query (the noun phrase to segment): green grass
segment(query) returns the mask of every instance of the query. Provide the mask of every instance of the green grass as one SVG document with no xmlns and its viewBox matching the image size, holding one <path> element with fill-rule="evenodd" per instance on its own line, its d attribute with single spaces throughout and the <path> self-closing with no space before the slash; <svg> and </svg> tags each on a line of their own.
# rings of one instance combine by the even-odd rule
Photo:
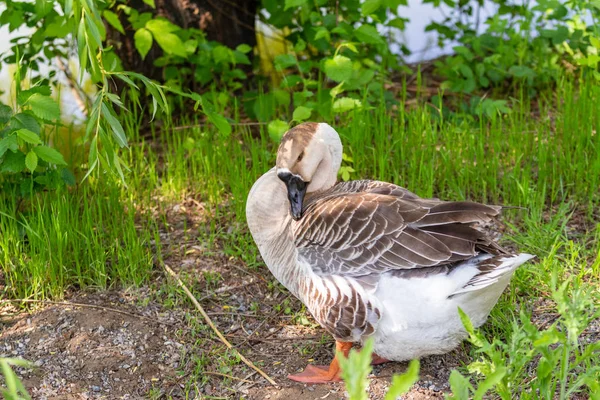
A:
<svg viewBox="0 0 600 400">
<path fill-rule="evenodd" d="M 147 281 L 153 266 L 153 254 L 152 243 L 155 239 L 156 225 L 146 220 L 142 225 L 136 222 L 135 204 L 124 197 L 122 190 L 115 186 L 89 183 L 71 191 L 63 190 L 35 195 L 19 202 L 15 192 L 0 196 L 0 233 L 0 261 L 6 282 L 5 296 L 34 299 L 61 297 L 67 288 L 95 287 L 104 288 L 115 282 L 138 285 Z"/>
<path fill-rule="evenodd" d="M 494 310 L 484 331 L 485 337 L 503 338 L 508 347 L 496 351 L 473 353 L 499 367 L 500 359 L 531 362 L 542 354 L 530 338 L 517 343 L 537 299 L 545 298 L 562 314 L 553 329 L 568 330 L 570 326 L 584 327 L 597 316 L 600 285 L 600 228 L 597 209 L 600 202 L 600 112 L 600 86 L 594 83 L 565 80 L 552 92 L 538 98 L 534 108 L 528 98 L 513 99 L 513 112 L 489 120 L 439 109 L 439 105 L 423 104 L 406 112 L 403 106 L 390 113 L 382 107 L 349 114 L 333 125 L 340 132 L 348 160 L 344 165 L 353 167 L 352 179 L 373 178 L 397 183 L 421 195 L 458 200 L 463 199 L 525 207 L 504 212 L 508 228 L 505 238 L 523 250 L 538 255 L 538 261 L 518 270 L 510 289 Z M 143 140 L 138 136 L 139 117 L 129 113 L 123 122 L 133 143 L 123 156 L 131 169 L 125 185 L 102 178 L 91 178 L 74 189 L 40 193 L 19 201 L 15 193 L 0 193 L 0 266 L 5 282 L 3 297 L 40 299 L 61 297 L 68 288 L 140 285 L 150 281 L 155 259 L 168 252 L 168 244 L 160 244 L 159 227 L 168 227 L 167 207 L 190 196 L 204 204 L 207 211 L 203 229 L 194 234 L 207 244 L 218 243 L 227 255 L 243 260 L 248 267 L 265 271 L 245 224 L 245 198 L 253 182 L 274 164 L 277 144 L 270 139 L 265 126 L 251 127 L 237 124 L 231 136 L 223 137 L 214 129 L 191 118 L 183 124 L 199 126 L 185 129 L 164 128 L 166 132 L 152 132 L 154 140 Z M 573 344 L 553 368 L 562 384 L 540 388 L 543 378 L 531 380 L 527 373 L 505 364 L 510 385 L 497 387 L 498 393 L 509 393 L 519 385 L 565 396 L 579 376 L 598 378 L 599 348 Z M 514 344 L 531 345 L 532 353 L 520 359 Z M 192 360 L 201 372 L 205 360 Z M 570 357 L 581 357 L 578 365 L 569 364 Z M 217 283 L 220 276 L 210 275 L 207 279 Z M 569 282 L 561 293 L 560 282 Z M 523 318 L 518 310 L 527 310 Z"/>
</svg>

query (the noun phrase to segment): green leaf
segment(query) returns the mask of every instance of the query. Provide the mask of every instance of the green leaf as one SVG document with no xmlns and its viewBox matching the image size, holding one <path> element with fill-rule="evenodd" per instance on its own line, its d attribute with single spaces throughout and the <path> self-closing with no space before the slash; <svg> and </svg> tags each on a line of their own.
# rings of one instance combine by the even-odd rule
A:
<svg viewBox="0 0 600 400">
<path fill-rule="evenodd" d="M 472 336 L 475 332 L 474 331 L 474 327 L 468 315 L 459 307 L 458 308 L 458 312 L 462 323 L 467 333 Z"/>
<path fill-rule="evenodd" d="M 22 152 L 18 151 L 19 152 L 7 152 L 4 157 L 2 164 L 0 164 L 0 172 L 18 173 L 25 169 L 25 156 Z"/>
<path fill-rule="evenodd" d="M 33 368 L 33 363 L 30 362 L 26 360 L 19 358 L 3 358 L 3 361 L 7 362 L 10 365 L 17 366 L 25 368 Z"/>
<path fill-rule="evenodd" d="M 110 126 L 113 134 L 114 139 L 116 140 L 120 147 L 127 147 L 127 138 L 125 134 L 124 130 L 121 124 L 118 119 L 114 116 L 104 101 L 101 106 L 102 114 Z"/>
<path fill-rule="evenodd" d="M 344 82 L 342 82 L 330 90 L 330 96 L 333 98 L 337 97 L 338 94 L 342 93 L 344 89 L 343 88 Z"/>
<path fill-rule="evenodd" d="M 24 141 L 31 144 L 40 144 L 42 143 L 40 137 L 35 133 L 27 129 L 21 129 L 17 131 L 16 132 L 17 136 L 20 138 Z"/>
<path fill-rule="evenodd" d="M 76 179 L 74 175 L 69 169 L 65 168 L 63 168 L 61 172 L 61 179 L 62 177 L 64 183 L 70 186 L 74 186 L 76 183 Z"/>
<path fill-rule="evenodd" d="M 10 130 L 17 130 L 23 128 L 27 129 L 38 134 L 38 136 L 41 132 L 41 128 L 40 125 L 36 119 L 32 115 L 25 113 L 19 113 L 12 116 L 10 123 Z"/>
<path fill-rule="evenodd" d="M 362 25 L 357 29 L 354 32 L 355 37 L 360 41 L 369 44 L 379 44 L 384 43 L 383 39 L 377 31 L 377 30 L 374 26 L 365 24 L 366 25 Z"/>
<path fill-rule="evenodd" d="M 118 15 L 113 12 L 109 10 L 104 10 L 103 15 L 106 21 L 114 28 L 118 31 L 123 34 L 125 34 L 124 28 L 123 27 L 120 21 Z"/>
<path fill-rule="evenodd" d="M 25 164 L 27 168 L 28 169 L 32 172 L 37 168 L 38 162 L 38 157 L 33 151 L 29 151 L 25 159 Z"/>
<path fill-rule="evenodd" d="M 218 45 L 212 49 L 212 55 L 214 59 L 216 64 L 227 64 L 232 62 L 233 60 L 233 56 L 231 50 L 227 47 L 226 46 Z"/>
<path fill-rule="evenodd" d="M 383 0 L 383 2 L 384 6 L 388 7 L 393 13 L 396 13 L 398 8 L 402 5 L 408 5 L 408 0 Z M 424 1 L 425 4 L 428 1 Z"/>
<path fill-rule="evenodd" d="M 503 114 L 508 114 L 512 112 L 512 111 L 507 105 L 507 101 L 505 100 L 494 100 L 494 106 L 496 111 Z"/>
<path fill-rule="evenodd" d="M 385 400 L 395 400 L 403 394 L 407 392 L 418 379 L 419 375 L 420 364 L 418 359 L 410 361 L 407 371 L 403 374 L 394 376 L 392 379 L 391 385 L 385 397 Z"/>
<path fill-rule="evenodd" d="M 469 335 L 469 339 L 472 344 L 478 347 L 482 347 L 485 343 L 484 338 L 476 332 L 474 327 L 468 315 L 458 306 L 458 312 L 462 323 L 466 331 Z"/>
<path fill-rule="evenodd" d="M 323 38 L 328 41 L 330 40 L 330 35 L 329 31 L 325 28 L 323 27 L 319 27 L 316 32 L 314 40 L 316 40 L 315 41 Z"/>
<path fill-rule="evenodd" d="M 60 108 L 57 102 L 48 96 L 37 93 L 28 98 L 27 104 L 31 106 L 31 110 L 38 118 L 46 120 L 54 120 L 59 119 L 60 115 Z"/>
<path fill-rule="evenodd" d="M 184 42 L 184 46 L 187 54 L 191 54 L 195 52 L 198 46 L 198 41 L 194 39 L 189 39 Z"/>
<path fill-rule="evenodd" d="M 350 179 L 350 175 L 348 170 L 346 167 L 342 167 L 340 168 L 341 176 L 343 181 L 347 181 Z"/>
<path fill-rule="evenodd" d="M 19 148 L 19 147 L 16 134 L 10 134 L 10 135 L 0 140 L 0 156 L 5 153 L 7 149 L 9 149 L 14 152 L 16 152 Z"/>
<path fill-rule="evenodd" d="M 172 33 L 167 33 L 157 34 L 153 32 L 154 38 L 161 48 L 168 54 L 172 54 L 183 57 L 187 57 L 187 53 L 184 45 L 180 38 L 176 35 Z"/>
<path fill-rule="evenodd" d="M 275 55 L 274 62 L 275 66 L 280 69 L 284 69 L 296 65 L 296 58 L 291 54 L 281 54 L 276 56 Z"/>
<path fill-rule="evenodd" d="M 337 55 L 330 59 L 326 60 L 324 68 L 327 76 L 330 79 L 337 82 L 341 82 L 349 79 L 352 74 L 352 61 L 348 57 Z"/>
<path fill-rule="evenodd" d="M 553 372 L 554 368 L 554 366 L 546 357 L 542 356 L 539 361 L 538 363 L 537 372 L 537 379 L 543 378 L 541 379 L 543 379 L 549 376 Z"/>
<path fill-rule="evenodd" d="M 295 44 L 294 45 L 294 51 L 297 53 L 303 52 L 306 48 L 306 40 L 305 42 L 302 38 L 298 38 Z"/>
<path fill-rule="evenodd" d="M 495 371 L 488 376 L 486 378 L 484 381 L 479 383 L 476 391 L 473 398 L 476 400 L 481 400 L 487 392 L 496 386 L 502 379 L 506 375 L 507 369 L 503 366 L 498 366 Z"/>
<path fill-rule="evenodd" d="M 274 98 L 277 104 L 278 105 L 282 106 L 289 107 L 291 101 L 290 97 L 290 93 L 288 91 L 281 89 L 273 89 L 272 92 Z"/>
<path fill-rule="evenodd" d="M 0 158 L 4 155 L 9 148 L 13 146 L 18 146 L 16 142 L 16 136 L 12 135 L 1 139 L 0 140 Z"/>
<path fill-rule="evenodd" d="M 287 122 L 280 120 L 274 120 L 269 122 L 268 127 L 268 132 L 270 137 L 274 142 L 279 143 L 282 137 L 289 128 L 289 126 Z"/>
<path fill-rule="evenodd" d="M 406 22 L 409 21 L 405 18 L 396 18 L 394 19 L 393 19 L 387 23 L 388 26 L 392 27 L 402 30 L 406 29 L 405 28 Z"/>
<path fill-rule="evenodd" d="M 225 117 L 217 113 L 213 112 L 205 113 L 210 121 L 210 122 L 214 124 L 222 135 L 226 137 L 230 136 L 232 129 L 231 125 Z"/>
<path fill-rule="evenodd" d="M 284 11 L 288 10 L 290 8 L 296 8 L 304 5 L 307 1 L 308 0 L 285 0 Z"/>
<path fill-rule="evenodd" d="M 456 53 L 461 55 L 468 61 L 472 61 L 474 57 L 474 56 L 470 49 L 464 46 L 456 46 L 452 48 Z M 482 65 L 480 64 L 479 64 L 477 65 Z"/>
<path fill-rule="evenodd" d="M 152 46 L 153 39 L 150 31 L 145 28 L 141 28 L 135 32 L 134 36 L 134 40 L 135 46 L 138 51 L 143 59 L 145 58 Z"/>
<path fill-rule="evenodd" d="M 359 100 L 347 97 L 343 97 L 334 101 L 332 108 L 333 113 L 340 113 L 348 111 L 357 108 L 357 109 L 362 107 L 362 103 Z"/>
<path fill-rule="evenodd" d="M 35 3 L 35 13 L 36 18 L 41 19 L 45 17 L 47 15 L 52 11 L 53 5 L 54 2 L 50 0 L 36 0 Z"/>
<path fill-rule="evenodd" d="M 551 38 L 553 45 L 557 45 L 563 42 L 569 38 L 569 29 L 565 26 L 559 26 L 554 30 L 541 30 L 541 34 L 542 36 Z"/>
<path fill-rule="evenodd" d="M 73 0 L 65 0 L 64 7 L 64 13 L 66 17 L 70 17 L 73 10 Z"/>
<path fill-rule="evenodd" d="M 490 363 L 485 361 L 472 361 L 467 367 L 468 372 L 472 374 L 476 374 L 485 376 L 486 375 L 491 374 L 492 371 Z"/>
<path fill-rule="evenodd" d="M 64 160 L 63 156 L 56 150 L 44 145 L 40 145 L 42 146 L 37 146 L 32 149 L 37 155 L 41 159 L 49 163 L 59 165 L 68 165 Z"/>
<path fill-rule="evenodd" d="M 2 390 L 3 394 L 3 397 L 10 399 L 17 399 L 20 397 L 17 390 L 17 382 L 18 380 L 15 373 L 13 372 L 8 363 L 8 362 L 3 359 L 0 359 L 0 365 L 4 379 L 6 383 L 7 390 Z"/>
<path fill-rule="evenodd" d="M 356 47 L 354 43 L 350 42 L 346 42 L 339 45 L 339 49 L 346 48 L 347 48 L 353 52 L 356 53 L 358 53 L 358 49 Z"/>
<path fill-rule="evenodd" d="M 88 38 L 92 38 L 93 40 L 85 41 L 88 46 L 88 50 L 91 50 L 92 54 L 98 48 L 102 45 L 102 37 L 100 31 L 97 26 L 95 20 L 87 13 L 85 13 L 85 21 L 84 28 Z"/>
<path fill-rule="evenodd" d="M 77 40 L 76 40 L 78 48 L 78 54 L 80 65 L 79 72 L 82 77 L 87 69 L 88 58 L 88 54 L 86 50 L 85 25 L 85 20 L 83 15 L 82 15 L 78 25 L 77 34 Z"/>
<path fill-rule="evenodd" d="M 155 3 L 155 1 L 153 0 L 143 0 L 144 3 L 148 5 L 154 9 L 156 8 Z"/>
<path fill-rule="evenodd" d="M 463 400 L 469 399 L 469 391 L 472 387 L 467 378 L 462 375 L 456 370 L 452 370 L 449 380 L 450 385 L 452 392 L 452 396 L 449 398 Z"/>
<path fill-rule="evenodd" d="M 163 18 L 159 18 L 157 19 L 153 19 L 148 21 L 145 26 L 154 36 L 156 40 L 156 35 L 160 35 L 174 32 L 181 29 L 178 26 Z"/>
<path fill-rule="evenodd" d="M 368 376 L 372 368 L 371 366 L 373 346 L 373 338 L 368 338 L 362 349 L 358 351 L 352 348 L 347 359 L 340 354 L 337 355 L 341 368 L 341 376 L 344 381 L 350 399 L 357 400 L 368 400 L 366 391 L 368 384 Z"/>
<path fill-rule="evenodd" d="M 45 96 L 51 96 L 51 90 L 49 86 L 45 85 L 38 85 L 40 86 L 35 86 L 29 89 L 20 91 L 17 97 L 17 101 L 19 105 L 25 105 L 30 97 L 34 94 L 38 93 Z"/>
<path fill-rule="evenodd" d="M 526 66 L 511 66 L 508 72 L 514 76 L 518 78 L 534 78 L 536 74 L 534 70 Z"/>
<path fill-rule="evenodd" d="M 13 113 L 12 108 L 6 105 L 2 104 L 0 104 L 0 124 L 4 124 L 8 122 L 10 119 Z"/>
<path fill-rule="evenodd" d="M 380 8 L 381 4 L 381 0 L 366 0 L 362 5 L 361 14 L 362 16 L 366 16 L 371 14 L 378 10 Z"/>
<path fill-rule="evenodd" d="M 236 50 L 240 52 L 245 54 L 250 52 L 251 50 L 252 52 L 252 47 L 246 44 L 241 44 L 236 47 Z"/>
<path fill-rule="evenodd" d="M 560 342 L 560 338 L 556 330 L 547 330 L 542 333 L 538 339 L 533 342 L 533 346 L 536 347 L 546 348 L 550 345 Z"/>
<path fill-rule="evenodd" d="M 471 68 L 468 65 L 464 64 L 460 64 L 459 67 L 459 69 L 461 73 L 464 77 L 468 79 L 472 79 L 473 77 L 473 72 Z"/>
<path fill-rule="evenodd" d="M 355 76 L 350 80 L 350 84 L 352 85 L 365 86 L 372 80 L 376 72 L 372 69 L 363 69 Z"/>
<path fill-rule="evenodd" d="M 310 118 L 310 117 L 312 113 L 312 109 L 304 106 L 299 106 L 294 110 L 293 115 L 293 120 L 300 122 Z"/>
<path fill-rule="evenodd" d="M 234 51 L 233 53 L 235 61 L 235 64 L 238 64 L 251 65 L 251 63 L 249 59 L 245 54 L 238 51 Z"/>
</svg>

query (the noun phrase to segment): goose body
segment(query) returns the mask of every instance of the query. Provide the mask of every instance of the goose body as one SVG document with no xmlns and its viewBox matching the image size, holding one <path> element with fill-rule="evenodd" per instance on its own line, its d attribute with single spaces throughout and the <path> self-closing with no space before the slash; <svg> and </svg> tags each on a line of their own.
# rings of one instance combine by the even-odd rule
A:
<svg viewBox="0 0 600 400">
<path fill-rule="evenodd" d="M 510 254 L 477 226 L 490 221 L 500 213 L 500 207 L 468 202 L 448 202 L 435 199 L 423 199 L 403 188 L 390 183 L 366 180 L 336 183 L 337 173 L 341 165 L 342 145 L 337 132 L 327 124 L 304 123 L 285 133 L 279 148 L 276 166 L 259 178 L 249 193 L 246 210 L 250 231 L 268 268 L 281 283 L 305 304 L 313 316 L 336 340 L 338 350 L 346 355 L 352 344 L 373 336 L 378 359 L 400 361 L 448 352 L 457 346 L 466 336 L 458 312 L 459 307 L 469 316 L 476 327 L 483 324 L 517 267 L 534 256 L 526 254 Z M 339 379 L 339 367 L 335 358 L 329 368 L 308 366 L 304 373 L 289 377 L 302 382 L 323 382 Z"/>
</svg>

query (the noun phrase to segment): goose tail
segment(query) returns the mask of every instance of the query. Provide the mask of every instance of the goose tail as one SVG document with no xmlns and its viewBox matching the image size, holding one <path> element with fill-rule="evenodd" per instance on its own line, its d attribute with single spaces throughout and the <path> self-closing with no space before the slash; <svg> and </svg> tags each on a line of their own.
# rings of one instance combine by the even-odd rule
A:
<svg viewBox="0 0 600 400">
<path fill-rule="evenodd" d="M 472 278 L 461 288 L 453 293 L 450 297 L 457 295 L 482 289 L 498 282 L 505 278 L 509 278 L 518 267 L 535 257 L 535 255 L 524 253 L 513 255 L 501 255 L 483 259 L 477 265 L 479 272 Z"/>
</svg>

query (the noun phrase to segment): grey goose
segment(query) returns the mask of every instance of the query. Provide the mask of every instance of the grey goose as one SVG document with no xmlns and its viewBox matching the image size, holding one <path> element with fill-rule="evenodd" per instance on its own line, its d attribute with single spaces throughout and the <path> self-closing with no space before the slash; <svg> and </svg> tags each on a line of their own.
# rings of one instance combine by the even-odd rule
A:
<svg viewBox="0 0 600 400">
<path fill-rule="evenodd" d="M 443 354 L 455 348 L 467 336 L 457 311 L 460 306 L 476 327 L 483 324 L 509 282 L 516 268 L 535 256 L 527 254 L 513 254 L 501 247 L 481 227 L 499 214 L 501 207 L 462 201 L 455 202 L 421 198 L 406 189 L 390 183 L 370 180 L 362 180 L 336 183 L 343 150 L 339 134 L 327 123 L 304 123 L 289 130 L 283 137 L 277 153 L 276 165 L 257 180 L 250 191 L 246 205 L 247 223 L 264 261 L 274 276 L 294 295 L 304 303 L 317 322 L 336 339 L 336 350 L 346 357 L 353 343 L 361 343 L 369 337 L 374 338 L 374 362 L 408 360 L 434 354 Z M 308 383 L 320 383 L 339 380 L 340 367 L 336 356 L 328 367 L 309 365 L 302 373 L 288 376 L 292 380 Z"/>
</svg>

